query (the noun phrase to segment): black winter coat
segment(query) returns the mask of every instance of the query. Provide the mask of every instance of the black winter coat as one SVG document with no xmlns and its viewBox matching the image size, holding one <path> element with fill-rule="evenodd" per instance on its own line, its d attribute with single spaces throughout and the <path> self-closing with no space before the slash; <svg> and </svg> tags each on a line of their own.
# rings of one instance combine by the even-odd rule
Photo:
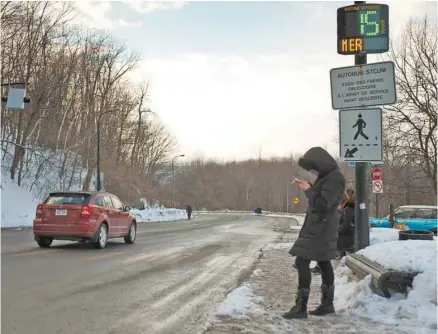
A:
<svg viewBox="0 0 438 334">
<path fill-rule="evenodd" d="M 305 153 L 303 157 L 299 161 L 299 165 L 306 170 L 316 170 L 319 174 L 315 182 L 305 193 L 308 199 L 308 208 L 304 223 L 298 238 L 289 252 L 291 254 L 309 260 L 322 262 L 332 260 L 336 255 L 338 234 L 339 220 L 340 216 L 337 208 L 343 199 L 345 187 L 345 179 L 338 167 L 337 163 L 327 151 L 320 147 L 313 147 Z"/>
<path fill-rule="evenodd" d="M 347 202 L 344 208 L 340 221 L 338 241 L 338 250 L 346 250 L 354 248 L 355 236 L 355 207 L 354 202 Z"/>
<path fill-rule="evenodd" d="M 340 221 L 339 231 L 339 235 L 354 235 L 355 223 L 355 206 L 354 202 L 347 202 L 344 207 L 343 213 L 342 217 Z"/>
</svg>

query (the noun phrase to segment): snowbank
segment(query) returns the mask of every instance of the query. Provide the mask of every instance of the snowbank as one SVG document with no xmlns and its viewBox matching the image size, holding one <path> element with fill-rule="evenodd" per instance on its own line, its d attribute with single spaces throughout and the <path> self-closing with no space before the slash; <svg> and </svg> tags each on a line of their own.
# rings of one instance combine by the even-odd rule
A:
<svg viewBox="0 0 438 334">
<path fill-rule="evenodd" d="M 390 228 L 371 228 L 370 231 L 370 245 L 372 245 L 386 242 L 391 241 L 397 241 L 399 238 L 399 230 Z"/>
<path fill-rule="evenodd" d="M 138 223 L 147 222 L 154 222 L 173 221 L 187 219 L 187 214 L 185 210 L 176 209 L 170 208 L 147 208 L 143 210 L 133 209 L 130 212 L 135 215 Z"/>
<path fill-rule="evenodd" d="M 37 206 L 39 203 L 34 197 L 32 193 L 26 189 L 20 187 L 11 179 L 7 175 L 2 175 L 1 184 L 1 223 L 0 225 L 2 228 L 7 227 L 32 226 Z"/>
<path fill-rule="evenodd" d="M 422 272 L 414 278 L 413 287 L 409 292 L 407 297 L 400 295 L 395 295 L 388 299 L 374 294 L 370 288 L 371 280 L 370 276 L 359 282 L 354 282 L 349 279 L 350 270 L 342 264 L 336 271 L 336 288 L 335 303 L 338 311 L 344 312 L 368 318 L 372 320 L 391 325 L 396 325 L 402 328 L 410 328 L 417 333 L 436 333 L 437 329 L 437 244 L 433 241 L 412 240 L 402 241 L 397 240 L 372 245 L 358 252 L 369 259 L 389 269 L 405 271 L 417 271 Z"/>
<path fill-rule="evenodd" d="M 253 311 L 259 309 L 255 302 L 257 301 L 261 302 L 261 298 L 254 296 L 253 292 L 249 284 L 245 284 L 235 289 L 230 293 L 226 297 L 224 301 L 218 306 L 216 313 L 217 316 L 226 316 L 234 318 L 246 318 L 246 314 Z"/>
<path fill-rule="evenodd" d="M 32 226 L 37 206 L 39 202 L 30 191 L 22 187 L 20 187 L 6 175 L 2 175 L 1 184 L 1 228 L 9 227 Z M 134 209 L 130 212 L 136 216 L 138 222 L 157 221 L 157 222 L 166 221 L 174 221 L 188 218 L 185 210 L 161 208 L 153 208 L 145 205 L 146 209 L 142 210 Z"/>
<path fill-rule="evenodd" d="M 366 258 L 379 264 L 386 268 L 401 271 L 408 271 L 423 272 L 431 270 L 436 274 L 437 266 L 437 244 L 435 241 L 415 240 L 398 241 L 398 240 L 373 245 L 357 252 L 357 253 L 366 257 Z"/>
</svg>

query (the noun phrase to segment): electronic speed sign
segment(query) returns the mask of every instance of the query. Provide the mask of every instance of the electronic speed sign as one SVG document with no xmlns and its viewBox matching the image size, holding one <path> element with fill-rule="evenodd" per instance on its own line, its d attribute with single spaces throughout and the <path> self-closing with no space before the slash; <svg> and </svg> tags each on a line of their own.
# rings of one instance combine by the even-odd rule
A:
<svg viewBox="0 0 438 334">
<path fill-rule="evenodd" d="M 356 4 L 337 9 L 337 49 L 338 54 L 346 55 L 363 54 L 383 53 L 389 51 L 389 12 L 388 5 L 378 4 Z"/>
</svg>

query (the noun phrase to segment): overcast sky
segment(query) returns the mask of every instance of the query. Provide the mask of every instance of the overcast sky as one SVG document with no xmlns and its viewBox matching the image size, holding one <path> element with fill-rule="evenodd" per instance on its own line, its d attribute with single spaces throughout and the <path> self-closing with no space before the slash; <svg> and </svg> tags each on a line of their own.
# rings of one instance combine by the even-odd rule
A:
<svg viewBox="0 0 438 334">
<path fill-rule="evenodd" d="M 126 41 L 130 49 L 142 51 L 142 63 L 131 79 L 138 81 L 151 81 L 150 106 L 179 142 L 179 152 L 189 157 L 198 156 L 226 159 L 242 159 L 258 155 L 260 148 L 263 156 L 281 156 L 302 152 L 314 145 L 326 147 L 334 154 L 338 155 L 337 132 L 337 112 L 331 109 L 329 72 L 331 68 L 353 65 L 355 57 L 338 55 L 336 49 L 336 9 L 353 2 L 258 2 L 252 1 L 230 2 L 226 1 L 180 2 L 87 2 L 77 1 L 76 5 L 81 17 L 81 23 L 100 29 L 108 29 L 111 34 Z M 435 21 L 437 14 L 437 2 L 386 2 L 390 7 L 390 36 L 396 38 L 409 17 L 429 15 Z M 376 61 L 375 56 L 368 56 L 368 62 Z"/>
</svg>

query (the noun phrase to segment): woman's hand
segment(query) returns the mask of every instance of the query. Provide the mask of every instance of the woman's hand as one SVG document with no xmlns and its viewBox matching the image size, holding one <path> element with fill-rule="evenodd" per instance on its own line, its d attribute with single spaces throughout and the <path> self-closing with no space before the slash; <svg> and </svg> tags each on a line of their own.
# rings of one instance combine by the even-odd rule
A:
<svg viewBox="0 0 438 334">
<path fill-rule="evenodd" d="M 298 188 L 302 189 L 300 190 L 306 191 L 311 187 L 309 183 L 310 182 L 300 180 L 296 180 L 295 182 Z"/>
</svg>

